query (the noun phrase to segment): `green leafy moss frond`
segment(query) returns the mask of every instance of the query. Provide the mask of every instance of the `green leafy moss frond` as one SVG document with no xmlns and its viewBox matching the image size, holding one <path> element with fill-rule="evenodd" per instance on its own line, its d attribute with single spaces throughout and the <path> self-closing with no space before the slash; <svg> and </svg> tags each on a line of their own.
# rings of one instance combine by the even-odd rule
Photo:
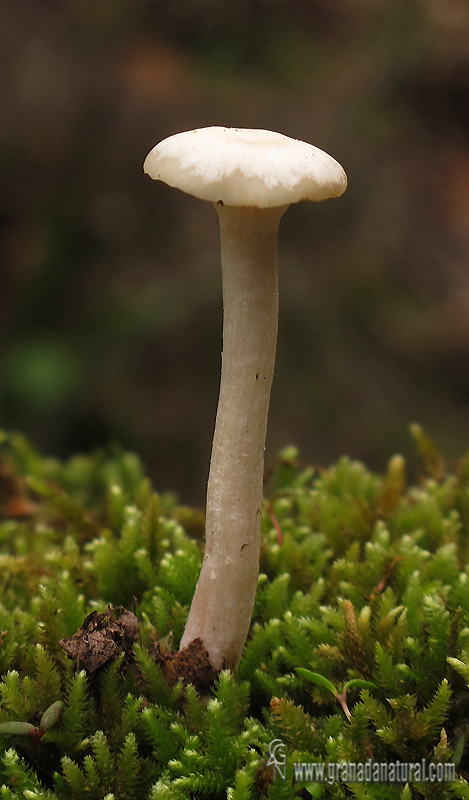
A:
<svg viewBox="0 0 469 800">
<path fill-rule="evenodd" d="M 369 472 L 363 465 L 346 458 L 322 471 L 301 463 L 296 448 L 285 448 L 268 476 L 272 490 L 263 507 L 260 573 L 251 630 L 236 675 L 223 671 L 206 697 L 192 686 L 168 685 L 155 654 L 179 646 L 203 555 L 203 514 L 154 491 L 137 457 L 116 448 L 63 462 L 42 458 L 21 435 L 2 435 L 0 450 L 0 799 L 89 800 L 261 800 L 265 798 L 364 799 L 469 798 L 469 456 L 464 457 L 453 474 L 422 430 L 412 430 L 425 468 L 416 485 L 408 486 L 403 457 L 393 456 L 383 477 Z M 94 669 L 67 656 L 58 641 L 72 637 L 90 611 L 105 612 L 108 604 L 135 612 L 139 625 L 138 644 Z M 363 764 L 415 761 L 456 767 L 455 778 L 437 786 L 411 779 L 409 785 L 355 782 L 339 776 L 332 782 L 309 779 L 295 783 L 295 764 L 318 764 L 332 770 L 342 763 Z M 268 746 L 277 738 L 285 748 L 286 781 L 275 779 Z"/>
</svg>

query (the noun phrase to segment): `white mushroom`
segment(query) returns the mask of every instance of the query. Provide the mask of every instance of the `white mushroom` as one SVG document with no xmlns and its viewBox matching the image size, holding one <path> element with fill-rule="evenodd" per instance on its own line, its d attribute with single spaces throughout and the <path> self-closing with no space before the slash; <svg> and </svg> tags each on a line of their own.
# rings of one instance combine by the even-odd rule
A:
<svg viewBox="0 0 469 800">
<path fill-rule="evenodd" d="M 152 177 L 215 204 L 220 223 L 224 317 L 221 385 L 212 452 L 207 494 L 205 556 L 181 644 L 181 649 L 200 636 L 215 668 L 236 668 L 248 634 L 258 579 L 265 442 L 268 411 L 274 366 L 278 325 L 277 232 L 280 219 L 290 203 L 306 199 L 316 201 L 339 196 L 344 192 L 347 182 L 344 170 L 333 158 L 313 146 L 271 131 L 211 127 L 177 134 L 162 141 L 147 156 L 143 169 Z"/>
</svg>

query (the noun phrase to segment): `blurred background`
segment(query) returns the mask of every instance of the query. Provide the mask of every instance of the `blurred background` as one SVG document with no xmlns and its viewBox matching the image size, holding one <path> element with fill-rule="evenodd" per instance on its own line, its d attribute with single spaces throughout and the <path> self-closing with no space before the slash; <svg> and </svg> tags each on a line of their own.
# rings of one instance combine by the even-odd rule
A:
<svg viewBox="0 0 469 800">
<path fill-rule="evenodd" d="M 340 200 L 292 206 L 281 221 L 279 236 L 280 306 L 279 341 L 267 440 L 266 465 L 286 444 L 297 444 L 305 461 L 326 465 L 344 453 L 364 460 L 372 468 L 383 469 L 393 452 L 414 453 L 407 425 L 420 421 L 451 460 L 469 446 L 469 3 L 463 0 L 188 0 L 2 0 L 0 7 L 0 427 L 22 430 L 46 454 L 65 456 L 116 441 L 140 454 L 158 490 L 175 489 L 183 502 L 203 505 L 219 385 L 222 315 L 217 217 L 211 206 L 143 176 L 142 161 L 160 139 L 183 130 L 212 125 L 268 128 L 317 145 L 342 163 L 349 177 L 349 189 Z"/>
</svg>

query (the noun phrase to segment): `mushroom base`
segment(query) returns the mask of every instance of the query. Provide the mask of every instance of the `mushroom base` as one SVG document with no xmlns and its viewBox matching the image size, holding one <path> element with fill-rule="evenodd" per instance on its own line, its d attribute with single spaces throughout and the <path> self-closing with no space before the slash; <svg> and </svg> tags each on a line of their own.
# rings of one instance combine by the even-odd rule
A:
<svg viewBox="0 0 469 800">
<path fill-rule="evenodd" d="M 219 400 L 213 444 L 207 495 L 205 556 L 181 644 L 181 650 L 197 637 L 203 641 L 214 669 L 236 668 L 248 633 L 258 580 L 266 427 L 274 367 L 278 324 L 277 235 L 279 221 L 287 206 L 261 209 L 256 208 L 225 206 L 217 204 L 220 224 L 224 314 L 222 368 Z"/>
</svg>

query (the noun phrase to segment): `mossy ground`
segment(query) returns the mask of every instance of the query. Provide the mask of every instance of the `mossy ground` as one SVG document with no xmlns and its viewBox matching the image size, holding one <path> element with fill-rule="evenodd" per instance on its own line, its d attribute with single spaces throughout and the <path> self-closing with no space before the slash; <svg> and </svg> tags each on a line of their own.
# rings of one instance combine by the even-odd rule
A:
<svg viewBox="0 0 469 800">
<path fill-rule="evenodd" d="M 403 458 L 393 457 L 383 477 L 346 458 L 324 471 L 302 464 L 295 449 L 285 449 L 271 471 L 269 498 L 264 507 L 260 576 L 250 635 L 236 676 L 222 671 L 209 697 L 200 697 L 192 686 L 168 686 L 151 653 L 155 645 L 178 648 L 203 555 L 203 515 L 153 491 L 136 456 L 119 451 L 74 457 L 66 463 L 40 457 L 20 435 L 3 435 L 0 450 L 0 754 L 0 800 L 40 798 L 52 800 L 149 800 L 283 798 L 469 798 L 467 741 L 469 737 L 469 458 L 464 458 L 452 473 L 420 428 L 412 428 L 422 456 L 424 472 L 416 485 L 407 487 Z M 91 611 L 105 612 L 108 605 L 135 611 L 140 627 L 139 643 L 91 674 L 70 659 L 58 643 L 76 632 Z M 456 763 L 456 781 L 440 783 L 294 783 L 294 762 L 318 762 L 327 765 L 342 762 Z M 287 754 L 285 783 L 267 766 L 269 742 L 280 738 Z"/>
</svg>

